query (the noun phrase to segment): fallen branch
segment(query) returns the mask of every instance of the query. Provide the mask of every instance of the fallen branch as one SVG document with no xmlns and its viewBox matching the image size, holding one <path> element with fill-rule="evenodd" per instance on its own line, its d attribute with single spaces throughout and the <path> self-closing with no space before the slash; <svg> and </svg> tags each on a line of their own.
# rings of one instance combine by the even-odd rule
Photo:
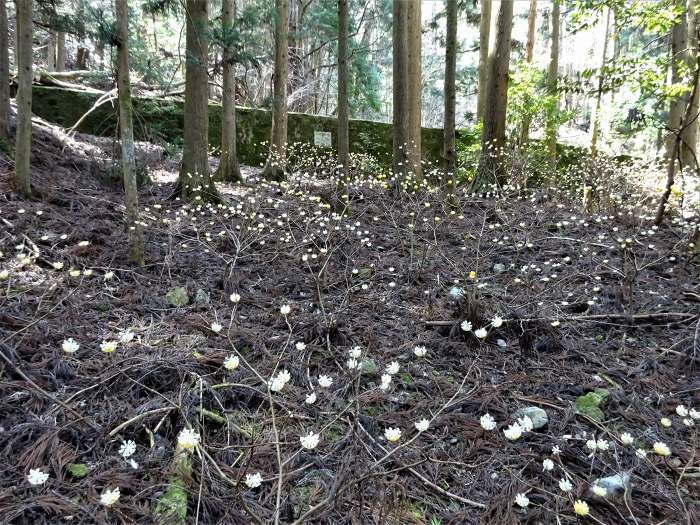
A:
<svg viewBox="0 0 700 525">
<path fill-rule="evenodd" d="M 504 320 L 504 323 L 512 322 L 510 323 L 533 322 L 546 321 L 550 322 L 557 321 L 561 322 L 582 321 L 611 320 L 622 320 L 635 322 L 646 321 L 652 321 L 658 319 L 673 319 L 687 321 L 691 321 L 698 317 L 697 314 L 681 312 L 660 312 L 658 313 L 647 313 L 630 315 L 628 314 L 606 314 L 584 315 L 568 317 L 552 317 L 524 318 Z M 424 322 L 428 326 L 451 326 L 459 323 L 459 320 L 428 320 Z"/>
<path fill-rule="evenodd" d="M 175 409 L 175 407 L 162 407 L 157 409 L 151 410 L 138 415 L 122 423 L 113 429 L 107 436 L 112 437 L 115 435 L 121 430 L 140 420 L 152 415 L 159 414 L 164 412 L 168 412 Z"/>
</svg>

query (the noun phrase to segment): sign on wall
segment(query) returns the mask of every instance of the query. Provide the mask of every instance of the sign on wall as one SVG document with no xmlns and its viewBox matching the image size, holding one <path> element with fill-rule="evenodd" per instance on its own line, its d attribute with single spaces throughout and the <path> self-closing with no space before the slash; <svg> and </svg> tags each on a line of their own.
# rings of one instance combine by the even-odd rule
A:
<svg viewBox="0 0 700 525">
<path fill-rule="evenodd" d="M 331 132 L 321 131 L 314 131 L 314 145 L 320 147 L 332 148 L 332 143 Z"/>
</svg>

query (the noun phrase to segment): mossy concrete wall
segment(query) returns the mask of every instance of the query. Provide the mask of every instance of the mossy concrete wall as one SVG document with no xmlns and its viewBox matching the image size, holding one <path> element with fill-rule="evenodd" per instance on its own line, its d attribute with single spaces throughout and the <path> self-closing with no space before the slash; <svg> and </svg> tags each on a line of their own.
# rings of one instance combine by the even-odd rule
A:
<svg viewBox="0 0 700 525">
<path fill-rule="evenodd" d="M 183 133 L 183 102 L 175 99 L 147 98 L 133 97 L 135 134 L 137 140 L 164 141 L 177 144 L 181 142 Z M 100 95 L 76 90 L 41 86 L 33 86 L 33 112 L 43 118 L 68 128 L 72 126 L 93 107 Z M 266 110 L 238 107 L 237 112 L 237 138 L 240 161 L 245 164 L 256 165 L 265 161 L 271 128 L 271 114 Z M 350 120 L 349 127 L 352 152 L 372 154 L 382 162 L 390 162 L 392 151 L 391 124 L 360 120 Z M 336 145 L 337 122 L 335 118 L 296 113 L 289 113 L 288 124 L 288 141 L 314 145 L 314 131 L 331 132 L 334 149 Z M 77 129 L 81 132 L 103 136 L 116 136 L 117 116 L 116 100 L 102 105 L 87 116 Z M 442 155 L 442 129 L 422 128 L 423 160 L 433 163 L 439 163 Z M 220 146 L 221 126 L 221 104 L 210 103 L 209 108 L 210 127 L 209 146 L 216 147 Z"/>
</svg>

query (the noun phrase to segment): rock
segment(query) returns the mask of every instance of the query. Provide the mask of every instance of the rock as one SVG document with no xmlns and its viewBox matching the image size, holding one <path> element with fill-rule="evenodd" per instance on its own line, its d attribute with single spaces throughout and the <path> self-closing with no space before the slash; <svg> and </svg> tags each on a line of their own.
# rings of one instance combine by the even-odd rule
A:
<svg viewBox="0 0 700 525">
<path fill-rule="evenodd" d="M 189 297 L 186 288 L 182 287 L 172 287 L 168 292 L 165 297 L 168 303 L 173 306 L 178 307 L 183 307 L 189 303 Z"/>
<path fill-rule="evenodd" d="M 506 271 L 506 267 L 504 264 L 500 263 L 496 263 L 493 267 L 493 271 L 496 273 L 503 273 Z"/>
<path fill-rule="evenodd" d="M 204 304 L 208 304 L 210 301 L 210 296 L 207 292 L 200 288 L 196 290 L 194 300 L 195 303 L 200 305 Z"/>
<path fill-rule="evenodd" d="M 606 404 L 610 397 L 610 394 L 608 390 L 604 388 L 598 388 L 593 391 L 581 396 L 576 399 L 575 406 L 577 413 L 585 415 L 597 421 L 602 422 L 605 417 L 601 408 Z"/>
<path fill-rule="evenodd" d="M 626 492 L 631 491 L 631 476 L 630 472 L 623 472 L 610 476 L 594 480 L 594 485 L 597 485 L 606 489 L 607 493 L 605 498 L 612 499 L 622 497 Z M 589 488 L 589 494 L 597 498 L 593 493 Z"/>
<path fill-rule="evenodd" d="M 529 417 L 532 422 L 534 431 L 540 429 L 546 426 L 549 420 L 547 412 L 541 408 L 535 406 L 531 406 L 520 409 L 515 413 L 514 417 L 516 420 L 521 418 L 525 416 Z"/>
</svg>

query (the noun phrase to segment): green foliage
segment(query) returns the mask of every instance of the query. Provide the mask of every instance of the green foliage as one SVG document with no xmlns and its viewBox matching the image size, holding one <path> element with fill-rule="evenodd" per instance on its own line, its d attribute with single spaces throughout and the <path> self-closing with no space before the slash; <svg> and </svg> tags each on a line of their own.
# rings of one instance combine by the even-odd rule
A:
<svg viewBox="0 0 700 525">
<path fill-rule="evenodd" d="M 66 469 L 70 475 L 77 479 L 85 477 L 89 473 L 88 469 L 86 465 L 82 463 L 69 463 L 66 467 Z"/>
<path fill-rule="evenodd" d="M 604 414 L 601 408 L 608 402 L 610 395 L 609 391 L 607 389 L 599 388 L 594 391 L 578 397 L 576 400 L 575 405 L 577 413 L 585 415 L 597 421 L 602 422 L 604 419 Z"/>
</svg>

